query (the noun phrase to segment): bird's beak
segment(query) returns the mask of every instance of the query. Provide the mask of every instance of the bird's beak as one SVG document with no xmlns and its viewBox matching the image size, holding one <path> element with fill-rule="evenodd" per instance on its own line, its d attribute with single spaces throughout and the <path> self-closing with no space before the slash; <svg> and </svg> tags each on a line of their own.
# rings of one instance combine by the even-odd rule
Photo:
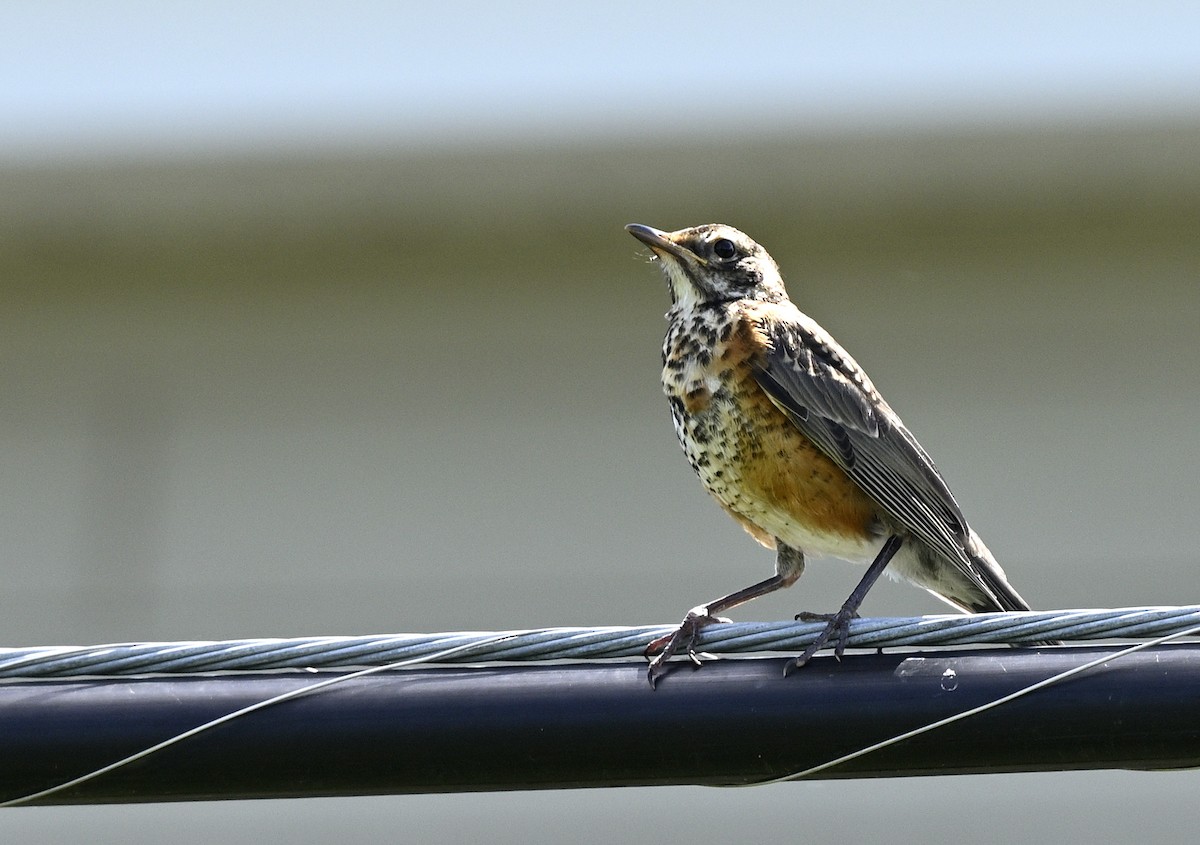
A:
<svg viewBox="0 0 1200 845">
<path fill-rule="evenodd" d="M 698 264 L 703 266 L 708 263 L 689 249 L 677 243 L 673 239 L 674 233 L 668 233 L 646 225 L 631 223 L 625 227 L 630 234 L 648 246 L 661 258 L 665 255 L 669 255 L 685 263 Z"/>
</svg>

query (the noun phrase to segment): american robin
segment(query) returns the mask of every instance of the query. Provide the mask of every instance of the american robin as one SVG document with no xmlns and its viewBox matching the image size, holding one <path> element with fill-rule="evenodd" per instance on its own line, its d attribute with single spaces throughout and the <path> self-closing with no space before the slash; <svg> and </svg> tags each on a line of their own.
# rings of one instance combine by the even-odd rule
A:
<svg viewBox="0 0 1200 845">
<path fill-rule="evenodd" d="M 806 553 L 871 562 L 861 581 L 834 614 L 799 614 L 797 618 L 827 620 L 825 630 L 803 654 L 788 663 L 785 672 L 803 665 L 831 639 L 840 658 L 861 601 L 890 562 L 893 572 L 965 612 L 1028 610 L 966 518 L 933 462 L 859 366 L 829 334 L 789 300 L 776 263 L 760 245 L 730 225 L 708 224 L 669 233 L 636 223 L 625 228 L 653 251 L 667 280 L 672 300 L 663 350 L 662 386 L 669 400 L 676 433 L 686 455 L 708 492 L 762 545 L 776 550 L 776 572 L 772 577 L 690 610 L 675 633 L 653 641 L 647 649 L 652 687 L 672 655 L 684 650 L 698 664 L 694 648 L 699 628 L 721 620 L 718 614 L 752 599 L 793 584 L 803 572 Z"/>
</svg>

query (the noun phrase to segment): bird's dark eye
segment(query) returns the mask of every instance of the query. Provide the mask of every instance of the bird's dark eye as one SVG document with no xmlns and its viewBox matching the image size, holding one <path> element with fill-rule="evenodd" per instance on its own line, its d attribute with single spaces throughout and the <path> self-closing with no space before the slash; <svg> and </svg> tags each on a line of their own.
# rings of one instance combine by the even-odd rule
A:
<svg viewBox="0 0 1200 845">
<path fill-rule="evenodd" d="M 735 245 L 731 240 L 722 238 L 715 241 L 712 247 L 714 254 L 719 258 L 726 260 L 733 258 L 738 253 Z"/>
</svg>

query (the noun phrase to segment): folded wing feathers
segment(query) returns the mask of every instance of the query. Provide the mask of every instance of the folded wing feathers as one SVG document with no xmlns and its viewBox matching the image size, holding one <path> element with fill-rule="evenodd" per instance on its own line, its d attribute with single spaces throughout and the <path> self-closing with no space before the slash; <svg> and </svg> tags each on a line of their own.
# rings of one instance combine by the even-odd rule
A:
<svg viewBox="0 0 1200 845">
<path fill-rule="evenodd" d="M 814 334 L 804 337 L 804 327 L 777 323 L 767 332 L 773 346 L 756 376 L 759 384 L 795 425 L 867 492 L 894 521 L 979 580 L 965 547 L 968 535 L 967 523 L 947 486 L 922 448 L 876 392 L 858 366 L 823 337 Z"/>
</svg>

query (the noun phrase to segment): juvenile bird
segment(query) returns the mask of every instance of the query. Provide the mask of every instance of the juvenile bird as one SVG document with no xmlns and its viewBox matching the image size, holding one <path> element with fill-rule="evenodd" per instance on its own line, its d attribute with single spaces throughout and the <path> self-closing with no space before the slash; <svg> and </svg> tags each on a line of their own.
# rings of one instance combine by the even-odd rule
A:
<svg viewBox="0 0 1200 845">
<path fill-rule="evenodd" d="M 720 621 L 718 614 L 752 599 L 793 584 L 803 572 L 806 554 L 834 556 L 871 565 L 839 610 L 832 614 L 799 614 L 797 618 L 827 620 L 823 633 L 785 671 L 802 666 L 831 639 L 840 658 L 861 601 L 890 562 L 893 572 L 965 612 L 1029 610 L 967 520 L 931 459 L 850 355 L 829 334 L 788 299 L 776 262 L 760 245 L 730 225 L 708 224 L 667 233 L 638 223 L 625 228 L 650 249 L 661 264 L 672 299 L 663 351 L 662 386 L 669 400 L 676 433 L 686 455 L 708 492 L 761 544 L 777 551 L 774 576 L 690 610 L 676 631 L 649 644 L 649 680 L 653 687 L 671 655 L 683 651 L 699 664 L 694 647 L 700 627 Z"/>
</svg>

